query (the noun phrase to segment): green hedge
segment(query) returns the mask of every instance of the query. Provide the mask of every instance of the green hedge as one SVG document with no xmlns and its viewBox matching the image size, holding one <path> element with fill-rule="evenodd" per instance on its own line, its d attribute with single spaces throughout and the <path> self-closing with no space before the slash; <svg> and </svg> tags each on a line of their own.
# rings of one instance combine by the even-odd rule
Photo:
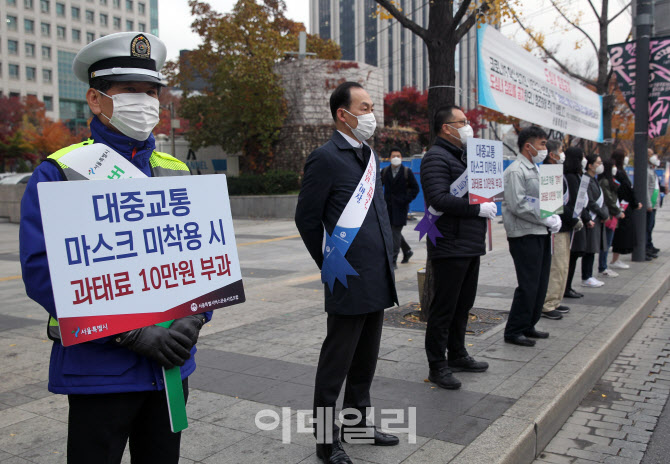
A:
<svg viewBox="0 0 670 464">
<path fill-rule="evenodd" d="M 237 177 L 227 177 L 228 185 L 229 195 L 262 195 L 283 194 L 294 191 L 299 190 L 300 186 L 298 173 L 288 171 L 269 171 L 262 175 L 244 174 Z"/>
</svg>

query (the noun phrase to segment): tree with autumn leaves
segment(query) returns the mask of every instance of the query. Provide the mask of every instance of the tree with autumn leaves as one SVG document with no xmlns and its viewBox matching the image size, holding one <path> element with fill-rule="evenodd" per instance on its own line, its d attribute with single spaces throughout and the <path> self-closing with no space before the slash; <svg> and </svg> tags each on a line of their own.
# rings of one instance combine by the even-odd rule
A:
<svg viewBox="0 0 670 464">
<path fill-rule="evenodd" d="M 34 96 L 22 97 L 8 97 L 0 96 L 0 112 L 3 116 L 3 123 L 0 127 L 0 168 L 2 172 L 31 170 L 40 161 L 61 148 L 77 142 L 81 140 L 81 136 L 73 134 L 62 121 L 53 121 L 46 117 L 45 105 Z"/>
<path fill-rule="evenodd" d="M 286 57 L 286 52 L 298 50 L 298 33 L 305 30 L 304 25 L 285 18 L 286 8 L 284 0 L 239 0 L 228 14 L 218 13 L 206 2 L 189 0 L 191 12 L 195 19 L 191 28 L 202 38 L 202 45 L 188 54 L 188 66 L 173 67 L 171 80 L 184 91 L 178 114 L 190 122 L 185 136 L 193 149 L 213 145 L 220 146 L 229 153 L 245 153 L 240 159 L 242 170 L 262 173 L 272 164 L 272 151 L 287 113 L 287 105 L 279 76 L 274 71 L 275 64 Z M 314 53 L 317 58 L 336 59 L 340 57 L 339 46 L 329 40 L 324 40 L 314 35 L 307 35 L 307 51 Z M 202 77 L 207 84 L 207 88 L 199 91 L 190 90 L 189 85 L 195 77 Z"/>
</svg>

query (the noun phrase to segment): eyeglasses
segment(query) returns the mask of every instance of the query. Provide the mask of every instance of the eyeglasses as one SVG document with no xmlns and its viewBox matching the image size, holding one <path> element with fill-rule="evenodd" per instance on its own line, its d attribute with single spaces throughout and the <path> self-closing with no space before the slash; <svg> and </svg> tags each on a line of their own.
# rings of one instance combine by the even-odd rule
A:
<svg viewBox="0 0 670 464">
<path fill-rule="evenodd" d="M 467 120 L 455 121 L 449 121 L 444 123 L 447 124 L 454 124 L 459 123 L 464 125 L 465 126 L 470 124 L 469 120 L 465 119 Z"/>
</svg>

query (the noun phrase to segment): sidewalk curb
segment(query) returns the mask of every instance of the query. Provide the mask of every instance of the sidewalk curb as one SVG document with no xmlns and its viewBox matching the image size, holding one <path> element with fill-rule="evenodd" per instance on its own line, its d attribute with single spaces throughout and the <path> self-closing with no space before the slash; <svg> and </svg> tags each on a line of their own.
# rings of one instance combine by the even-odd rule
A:
<svg viewBox="0 0 670 464">
<path fill-rule="evenodd" d="M 516 464 L 531 463 L 544 449 L 574 411 L 582 400 L 616 358 L 621 350 L 633 336 L 670 288 L 670 259 L 654 271 L 650 278 L 622 303 L 617 310 L 585 339 L 576 346 L 497 420 L 490 425 L 481 435 L 465 448 L 450 462 L 454 464 Z M 648 267 L 641 271 L 651 272 Z"/>
</svg>

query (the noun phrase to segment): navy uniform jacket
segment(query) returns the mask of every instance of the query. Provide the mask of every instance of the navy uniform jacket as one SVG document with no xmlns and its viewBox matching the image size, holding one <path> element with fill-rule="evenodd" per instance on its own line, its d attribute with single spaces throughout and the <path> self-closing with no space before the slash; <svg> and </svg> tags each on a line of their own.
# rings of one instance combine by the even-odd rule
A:
<svg viewBox="0 0 670 464">
<path fill-rule="evenodd" d="M 160 390 L 164 389 L 162 369 L 158 364 L 121 346 L 107 342 L 111 336 L 96 340 L 63 348 L 60 342 L 53 342 L 49 372 L 49 391 L 62 394 L 92 394 Z M 29 181 L 21 203 L 20 237 L 20 254 L 23 278 L 27 295 L 43 307 L 53 317 L 57 317 L 46 253 L 45 241 L 37 190 L 38 182 L 63 181 L 57 166 L 48 162 L 43 162 L 36 169 Z M 103 143 L 118 152 L 150 178 L 152 176 L 149 160 L 155 146 L 153 134 L 143 143 L 112 131 L 94 117 L 91 123 L 91 137 L 97 143 Z M 194 355 L 196 351 L 195 345 L 191 351 L 191 357 L 181 368 L 182 379 L 188 377 L 195 369 Z M 205 313 L 208 322 L 211 318 L 211 312 Z M 45 331 L 47 318 L 45 313 Z"/>
<path fill-rule="evenodd" d="M 369 158 L 360 158 L 353 146 L 336 130 L 330 140 L 310 154 L 305 164 L 303 180 L 296 211 L 295 221 L 301 236 L 309 252 L 320 269 L 323 261 L 323 246 L 324 228 L 331 234 L 341 214 L 362 177 Z M 386 204 L 384 200 L 378 158 L 377 159 L 377 176 L 374 197 L 365 219 L 345 257 L 351 266 L 358 272 L 359 276 L 348 276 L 348 289 L 336 280 L 332 295 L 325 283 L 325 310 L 329 313 L 343 315 L 357 315 L 382 310 L 398 302 L 394 281 L 392 263 L 392 237 Z"/>
<path fill-rule="evenodd" d="M 410 203 L 415 199 L 419 192 L 419 186 L 413 173 L 410 168 L 401 165 L 396 177 L 393 177 L 392 170 L 392 166 L 388 166 L 381 172 L 382 176 L 382 183 L 384 186 L 384 198 L 387 204 L 390 222 L 394 226 L 403 226 L 407 224 L 407 218 Z"/>
</svg>

